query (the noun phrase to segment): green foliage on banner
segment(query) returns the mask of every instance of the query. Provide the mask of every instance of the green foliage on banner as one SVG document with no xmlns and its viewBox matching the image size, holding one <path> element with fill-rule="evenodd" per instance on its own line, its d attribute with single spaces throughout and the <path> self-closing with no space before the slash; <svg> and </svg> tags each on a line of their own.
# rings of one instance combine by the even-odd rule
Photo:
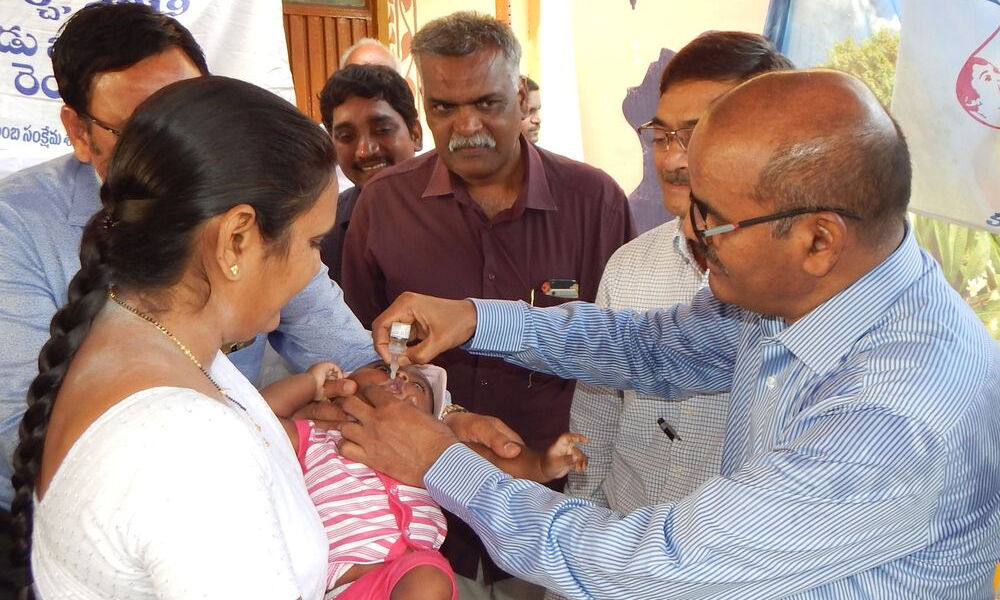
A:
<svg viewBox="0 0 1000 600">
<path fill-rule="evenodd" d="M 894 82 L 895 70 L 899 41 L 899 36 L 888 29 L 881 29 L 859 45 L 850 38 L 835 43 L 828 56 L 828 67 L 852 73 L 864 81 L 875 93 L 884 106 L 890 106 Z"/>
<path fill-rule="evenodd" d="M 1000 275 L 997 270 L 1000 265 L 1000 236 L 947 223 L 920 215 L 914 215 L 912 221 L 919 243 L 940 262 L 943 271 L 950 284 L 970 305 L 982 320 L 994 339 L 1000 341 Z"/>
<path fill-rule="evenodd" d="M 975 230 L 919 215 L 913 215 L 911 221 L 917 241 L 940 263 L 945 276 L 951 285 L 974 310 L 986 326 L 993 338 L 1000 342 L 1000 254 L 1000 237 L 984 231 Z M 898 34 L 886 29 L 882 29 L 860 44 L 848 39 L 836 43 L 829 53 L 827 66 L 852 73 L 869 85 L 883 104 L 890 106 L 899 40 Z"/>
</svg>

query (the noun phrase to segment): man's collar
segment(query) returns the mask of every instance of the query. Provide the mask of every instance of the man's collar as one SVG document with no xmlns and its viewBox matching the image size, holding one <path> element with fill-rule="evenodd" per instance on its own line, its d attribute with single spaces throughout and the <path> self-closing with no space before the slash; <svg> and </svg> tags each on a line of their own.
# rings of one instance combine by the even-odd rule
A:
<svg viewBox="0 0 1000 600">
<path fill-rule="evenodd" d="M 346 189 L 338 194 L 337 207 L 335 218 L 335 225 L 346 229 L 351 219 L 354 207 L 361 192 L 361 186 L 355 186 Z"/>
<path fill-rule="evenodd" d="M 527 141 L 523 133 L 519 139 L 523 154 L 526 158 L 525 165 L 525 183 L 521 194 L 525 199 L 525 207 L 540 210 L 557 210 L 557 205 L 551 193 L 549 184 L 542 160 L 541 151 L 533 144 Z"/>
<path fill-rule="evenodd" d="M 92 166 L 87 163 L 83 163 L 71 156 L 69 160 L 72 171 L 72 195 L 68 218 L 70 225 L 85 226 L 89 221 L 101 208 L 100 195 L 101 182 Z"/>
<path fill-rule="evenodd" d="M 450 195 L 454 193 L 451 182 L 450 173 L 439 153 L 435 152 L 435 163 L 430 177 L 420 198 L 426 198 Z"/>
<path fill-rule="evenodd" d="M 681 224 L 681 218 L 676 216 L 666 224 L 671 230 L 673 251 L 678 255 L 693 269 L 697 271 L 702 275 L 703 279 L 707 282 L 708 272 L 701 269 L 698 264 L 693 254 L 690 240 L 684 235 Z"/>
<path fill-rule="evenodd" d="M 540 210 L 557 210 L 557 206 L 551 194 L 547 176 L 544 169 L 540 152 L 533 144 L 529 143 L 523 135 L 518 138 L 525 166 L 521 190 L 515 204 L 523 202 L 523 207 Z M 454 195 L 456 185 L 465 187 L 461 178 L 451 173 L 438 152 L 435 159 L 435 164 L 428 182 L 421 196 L 423 198 Z"/>
<path fill-rule="evenodd" d="M 849 286 L 779 333 L 776 337 L 795 355 L 817 373 L 825 373 L 835 368 L 856 342 L 884 316 L 891 306 L 927 269 L 911 229 L 908 225 L 903 241 L 897 249 L 880 264 Z"/>
</svg>

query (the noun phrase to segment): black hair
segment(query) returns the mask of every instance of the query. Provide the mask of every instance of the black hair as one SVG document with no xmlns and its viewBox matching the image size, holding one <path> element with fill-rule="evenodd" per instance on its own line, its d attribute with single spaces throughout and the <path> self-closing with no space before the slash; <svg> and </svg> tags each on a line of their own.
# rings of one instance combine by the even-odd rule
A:
<svg viewBox="0 0 1000 600">
<path fill-rule="evenodd" d="M 401 116 L 411 133 L 417 125 L 418 115 L 413 94 L 408 84 L 398 72 L 386 66 L 370 64 L 352 64 L 334 72 L 326 82 L 319 96 L 322 121 L 328 132 L 333 133 L 332 116 L 334 109 L 354 96 L 384 100 Z"/>
<path fill-rule="evenodd" d="M 521 46 L 509 25 L 491 16 L 471 11 L 459 11 L 433 20 L 421 27 L 413 37 L 412 53 L 419 69 L 421 59 L 423 55 L 458 57 L 467 56 L 482 50 L 497 49 L 502 52 L 514 77 L 518 79 L 521 54 Z"/>
<path fill-rule="evenodd" d="M 775 147 L 749 192 L 749 197 L 760 205 L 771 207 L 775 212 L 801 208 L 826 207 L 840 208 L 861 218 L 849 220 L 861 238 L 874 247 L 890 239 L 904 225 L 911 188 L 911 164 L 907 142 L 900 127 L 866 84 L 853 75 L 831 70 L 815 70 L 765 74 L 739 87 L 743 92 L 754 91 L 750 98 L 771 98 L 766 109 L 777 115 L 795 115 L 774 121 L 782 126 L 774 129 Z M 738 102 L 711 109 L 714 118 L 724 107 L 726 120 L 734 127 L 741 127 L 740 116 L 748 107 Z M 783 237 L 790 230 L 793 219 L 775 221 L 771 226 L 774 237 Z M 824 103 L 818 102 L 821 93 Z"/>
<path fill-rule="evenodd" d="M 678 51 L 665 67 L 661 77 L 659 91 L 661 95 L 673 84 L 694 80 L 725 81 L 743 82 L 761 73 L 795 68 L 791 61 L 778 52 L 770 40 L 758 34 L 736 31 L 713 31 L 701 34 Z"/>
<path fill-rule="evenodd" d="M 870 126 L 870 120 L 859 119 L 845 124 L 842 131 L 796 143 L 785 143 L 776 148 L 771 158 L 762 168 L 750 195 L 755 201 L 782 210 L 814 206 L 838 207 L 860 216 L 862 220 L 856 223 L 857 231 L 870 242 L 878 242 L 884 238 L 884 233 L 905 222 L 911 187 L 911 161 L 905 137 L 897 122 L 887 114 L 892 128 Z M 785 219 L 772 224 L 772 231 L 776 237 L 782 237 L 790 230 L 792 219 Z"/>
<path fill-rule="evenodd" d="M 176 47 L 184 52 L 204 76 L 209 73 L 203 51 L 188 30 L 172 17 L 155 12 L 148 6 L 136 3 L 118 4 L 90 4 L 77 12 L 66 22 L 52 48 L 53 73 L 63 102 L 81 115 L 89 115 L 90 92 L 93 76 L 98 73 L 125 69 L 147 58 Z"/>
<path fill-rule="evenodd" d="M 110 286 L 137 293 L 165 289 L 178 283 L 190 262 L 199 225 L 241 203 L 253 206 L 261 233 L 272 248 L 287 248 L 290 224 L 312 206 L 331 180 L 335 155 L 330 138 L 313 122 L 279 96 L 248 83 L 223 77 L 203 77 L 176 82 L 158 91 L 137 108 L 115 148 L 101 193 L 103 210 L 94 216 L 83 231 L 80 253 L 81 267 L 69 285 L 68 303 L 55 314 L 50 325 L 50 338 L 38 356 L 39 373 L 28 389 L 26 411 L 19 430 L 20 442 L 14 454 L 12 524 L 15 540 L 13 555 L 21 565 L 29 563 L 33 510 L 33 496 L 49 419 L 64 377 L 76 353 L 88 335 L 94 318 L 106 303 Z M 32 598 L 31 588 L 24 588 L 23 597 Z"/>
</svg>

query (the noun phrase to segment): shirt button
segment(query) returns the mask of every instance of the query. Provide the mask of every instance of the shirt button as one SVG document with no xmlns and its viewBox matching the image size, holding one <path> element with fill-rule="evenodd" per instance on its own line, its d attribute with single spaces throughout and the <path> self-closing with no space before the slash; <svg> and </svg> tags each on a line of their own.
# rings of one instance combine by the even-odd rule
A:
<svg viewBox="0 0 1000 600">
<path fill-rule="evenodd" d="M 488 385 L 488 381 L 485 379 L 481 379 L 479 383 L 482 386 L 486 386 Z"/>
<path fill-rule="evenodd" d="M 765 381 L 765 384 L 768 389 L 775 389 L 777 386 L 777 381 L 776 377 L 772 376 L 768 376 Z"/>
<path fill-rule="evenodd" d="M 487 276 L 488 280 L 491 281 L 495 281 L 496 277 L 495 274 L 491 273 L 490 272 Z"/>
</svg>

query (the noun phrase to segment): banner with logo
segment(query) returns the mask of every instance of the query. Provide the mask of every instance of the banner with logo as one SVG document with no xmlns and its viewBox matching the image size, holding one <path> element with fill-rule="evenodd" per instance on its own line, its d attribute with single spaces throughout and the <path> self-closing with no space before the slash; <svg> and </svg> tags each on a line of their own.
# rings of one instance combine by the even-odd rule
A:
<svg viewBox="0 0 1000 600">
<path fill-rule="evenodd" d="M 970 227 L 1000 233 L 1000 3 L 996 0 L 904 0 L 901 12 L 902 28 L 892 109 L 909 140 L 914 171 L 911 210 Z"/>
<path fill-rule="evenodd" d="M 58 117 L 61 104 L 52 71 L 50 55 L 52 45 L 60 28 L 72 14 L 94 0 L 3 0 L 0 4 L 0 177 L 25 167 L 68 152 L 72 149 Z M 140 3 L 174 17 L 190 30 L 205 52 L 211 73 L 243 79 L 271 90 L 294 103 L 294 96 L 282 21 L 281 0 L 101 0 L 107 4 Z"/>
</svg>

